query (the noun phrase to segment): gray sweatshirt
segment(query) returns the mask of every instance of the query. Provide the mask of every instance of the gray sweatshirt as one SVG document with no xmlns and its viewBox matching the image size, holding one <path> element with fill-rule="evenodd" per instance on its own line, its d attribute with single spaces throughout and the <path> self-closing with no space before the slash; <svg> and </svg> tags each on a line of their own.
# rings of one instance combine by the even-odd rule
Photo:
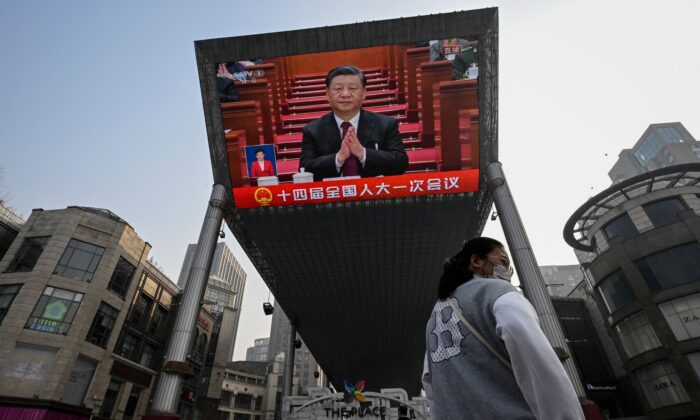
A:
<svg viewBox="0 0 700 420">
<path fill-rule="evenodd" d="M 434 420 L 490 419 L 584 419 L 581 408 L 567 375 L 540 328 L 535 311 L 526 299 L 508 282 L 491 278 L 475 278 L 456 289 L 454 295 L 464 315 L 500 354 L 511 360 L 512 370 L 499 361 L 478 339 L 470 334 L 445 300 L 436 303 L 426 328 L 427 366 L 426 388 L 432 401 L 431 414 Z"/>
</svg>

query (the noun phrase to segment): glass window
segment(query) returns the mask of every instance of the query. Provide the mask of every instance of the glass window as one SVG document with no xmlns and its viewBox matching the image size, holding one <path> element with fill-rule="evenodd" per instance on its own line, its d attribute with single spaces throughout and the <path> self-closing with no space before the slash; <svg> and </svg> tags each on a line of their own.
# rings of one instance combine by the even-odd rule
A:
<svg viewBox="0 0 700 420">
<path fill-rule="evenodd" d="M 79 355 L 72 371 L 69 379 L 64 388 L 64 392 L 61 401 L 65 403 L 76 405 L 81 405 L 84 399 L 96 368 L 97 364 L 95 360 Z"/>
<path fill-rule="evenodd" d="M 101 302 L 90 329 L 86 338 L 86 340 L 101 347 L 106 348 L 106 346 L 118 315 L 118 310 L 103 302 Z"/>
<path fill-rule="evenodd" d="M 662 149 L 665 144 L 681 143 L 683 140 L 679 132 L 673 127 L 661 127 L 649 132 L 641 143 L 634 152 L 634 155 L 642 166 L 648 169 L 647 165 L 650 160 Z"/>
<path fill-rule="evenodd" d="M 654 131 L 651 131 L 642 142 L 634 152 L 634 156 L 636 157 L 641 166 L 645 167 L 649 160 L 654 157 L 658 151 L 662 148 L 662 142 Z"/>
<path fill-rule="evenodd" d="M 201 354 L 204 354 L 205 352 L 208 340 L 206 334 L 202 333 L 199 337 L 197 343 L 196 348 L 195 350 Z"/>
<path fill-rule="evenodd" d="M 680 143 L 684 141 L 681 135 L 675 127 L 662 127 L 658 129 L 660 132 L 666 143 Z"/>
<path fill-rule="evenodd" d="M 133 306 L 129 317 L 129 321 L 137 325 L 145 324 L 150 317 L 152 309 L 153 304 L 153 300 L 147 296 L 143 294 L 139 294 L 137 299 Z"/>
<path fill-rule="evenodd" d="M 611 239 L 618 236 L 625 238 L 629 238 L 634 236 L 638 234 L 637 230 L 629 216 L 625 213 L 609 222 L 603 227 L 607 237 Z"/>
<path fill-rule="evenodd" d="M 658 158 L 659 163 L 663 166 L 668 166 L 672 165 L 675 161 L 675 157 L 674 156 L 668 149 L 664 149 Z"/>
<path fill-rule="evenodd" d="M 660 346 L 661 345 L 658 337 L 649 322 L 647 317 L 642 311 L 625 319 L 617 324 L 615 328 L 623 347 L 629 358 L 633 357 L 644 352 Z"/>
<path fill-rule="evenodd" d="M 700 293 L 682 297 L 660 304 L 659 307 L 666 319 L 677 340 L 680 341 L 696 337 L 700 337 Z"/>
<path fill-rule="evenodd" d="M 70 277 L 89 282 L 91 279 L 104 252 L 104 248 L 81 241 L 75 239 L 71 239 L 59 262 L 53 273 L 66 277 Z"/>
<path fill-rule="evenodd" d="M 151 278 L 146 276 L 144 281 L 143 288 L 142 286 L 143 291 L 152 296 L 155 297 L 157 292 L 158 286 L 156 282 L 152 279 Z"/>
<path fill-rule="evenodd" d="M 699 146 L 691 145 L 691 149 L 697 158 L 700 158 L 700 148 Z"/>
<path fill-rule="evenodd" d="M 700 380 L 700 352 L 695 352 L 687 355 L 689 361 L 695 373 L 696 377 Z"/>
<path fill-rule="evenodd" d="M 22 285 L 20 284 L 13 284 L 11 285 L 0 285 L 0 324 L 1 324 L 11 305 L 15 297 L 18 293 Z"/>
<path fill-rule="evenodd" d="M 109 384 L 101 404 L 99 413 L 100 417 L 110 418 L 115 405 L 121 384 L 119 382 L 112 380 Z"/>
<path fill-rule="evenodd" d="M 598 287 L 604 302 L 609 312 L 612 313 L 621 308 L 633 302 L 636 298 L 624 274 L 620 269 L 603 279 Z"/>
<path fill-rule="evenodd" d="M 649 288 L 655 290 L 671 288 L 700 280 L 700 243 L 692 243 L 668 249 L 664 251 L 643 258 L 635 262 Z"/>
<path fill-rule="evenodd" d="M 164 289 L 161 293 L 160 297 L 160 301 L 165 307 L 169 309 L 170 306 L 172 301 L 172 294 L 168 292 Z"/>
<path fill-rule="evenodd" d="M 672 365 L 667 360 L 662 360 L 638 369 L 635 373 L 642 389 L 652 409 L 673 405 L 689 401 L 689 397 Z"/>
<path fill-rule="evenodd" d="M 221 392 L 220 405 L 229 406 L 231 399 L 231 395 L 232 395 L 230 391 L 223 391 Z"/>
<path fill-rule="evenodd" d="M 35 265 L 46 246 L 51 236 L 45 236 L 43 237 L 36 237 L 26 238 L 5 272 L 25 272 L 32 271 Z"/>
<path fill-rule="evenodd" d="M 158 335 L 158 330 L 163 324 L 167 314 L 167 311 L 161 307 L 156 305 L 156 308 L 150 321 L 148 328 L 148 332 L 154 335 Z"/>
<path fill-rule="evenodd" d="M 601 350 L 596 331 L 589 319 L 590 315 L 583 300 L 576 301 L 564 300 L 553 300 L 553 305 L 563 329 L 564 335 L 571 351 L 573 360 L 581 372 L 583 383 L 607 383 L 614 378 L 608 370 L 607 356 Z M 310 363 L 313 368 L 313 375 L 316 379 L 320 376 L 314 363 Z"/>
<path fill-rule="evenodd" d="M 119 296 L 124 297 L 129 287 L 135 271 L 135 267 L 122 257 L 120 257 L 119 260 L 108 285 L 108 289 L 116 292 Z"/>
<path fill-rule="evenodd" d="M 122 418 L 124 420 L 133 420 L 134 416 L 139 399 L 141 390 L 137 387 L 133 387 L 131 392 L 125 408 L 124 414 Z"/>
<path fill-rule="evenodd" d="M 646 204 L 642 207 L 652 222 L 656 227 L 665 225 L 679 221 L 678 213 L 686 209 L 679 199 L 674 197 L 674 198 L 662 200 Z"/>
<path fill-rule="evenodd" d="M 144 366 L 152 368 L 152 365 L 155 352 L 155 347 L 149 344 L 144 344 L 144 346 L 139 363 Z"/>
<path fill-rule="evenodd" d="M 72 321 L 79 307 L 83 294 L 52 287 L 46 287 L 24 328 L 52 333 L 65 335 L 68 331 Z"/>
<path fill-rule="evenodd" d="M 253 398 L 252 395 L 240 393 L 236 395 L 235 394 L 234 405 L 235 408 L 250 409 L 252 408 L 252 402 Z"/>
<path fill-rule="evenodd" d="M 225 292 L 219 291 L 213 289 L 208 287 L 205 292 L 205 297 L 204 299 L 207 303 L 212 305 L 210 308 L 212 313 L 216 316 L 220 315 L 223 312 L 224 308 L 228 306 L 228 302 L 229 294 Z"/>
<path fill-rule="evenodd" d="M 131 360 L 136 360 L 136 357 L 138 350 L 139 339 L 135 336 L 129 333 L 125 333 L 122 338 L 122 340 L 118 347 L 116 353 Z"/>
</svg>

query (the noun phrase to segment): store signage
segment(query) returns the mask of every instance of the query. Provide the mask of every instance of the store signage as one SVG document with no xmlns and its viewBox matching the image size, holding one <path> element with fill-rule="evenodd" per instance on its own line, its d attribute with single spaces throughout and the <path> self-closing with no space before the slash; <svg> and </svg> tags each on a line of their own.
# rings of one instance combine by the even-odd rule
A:
<svg viewBox="0 0 700 420">
<path fill-rule="evenodd" d="M 383 406 L 379 407 L 374 407 L 364 406 L 366 407 L 336 408 L 338 409 L 330 408 L 324 408 L 326 417 L 331 418 L 358 418 L 369 417 L 386 418 L 387 414 L 386 407 Z"/>
<path fill-rule="evenodd" d="M 200 314 L 198 317 L 198 324 L 208 330 L 210 330 L 210 321 L 204 317 Z"/>
<path fill-rule="evenodd" d="M 586 384 L 587 389 L 590 391 L 616 391 L 618 386 L 614 385 L 600 385 Z"/>
<path fill-rule="evenodd" d="M 327 394 L 316 397 L 285 397 L 283 415 L 283 420 L 293 420 L 305 418 L 326 419 L 385 419 L 394 417 L 398 409 L 391 406 L 403 405 L 409 407 L 408 414 L 411 419 L 425 419 L 427 410 L 426 399 L 412 400 L 399 399 L 403 390 L 396 389 L 388 390 L 389 394 L 372 392 L 364 392 L 364 381 L 360 381 L 353 385 L 350 381 L 345 381 L 345 389 L 343 393 Z"/>
<path fill-rule="evenodd" d="M 30 323 L 29 328 L 34 330 L 52 333 L 59 333 L 60 323 L 56 321 L 52 321 L 50 320 L 33 317 L 29 319 L 33 322 Z"/>
</svg>

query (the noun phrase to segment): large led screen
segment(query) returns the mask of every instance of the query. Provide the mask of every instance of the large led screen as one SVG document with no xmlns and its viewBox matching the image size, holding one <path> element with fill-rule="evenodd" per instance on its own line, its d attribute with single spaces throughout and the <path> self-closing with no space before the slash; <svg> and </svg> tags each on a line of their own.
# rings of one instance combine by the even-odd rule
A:
<svg viewBox="0 0 700 420">
<path fill-rule="evenodd" d="M 298 205 L 472 192 L 478 190 L 479 146 L 479 40 L 477 35 L 465 35 L 457 38 L 425 40 L 411 43 L 265 58 L 247 56 L 216 64 L 217 83 L 231 182 L 236 207 L 240 209 L 273 206 Z"/>
</svg>

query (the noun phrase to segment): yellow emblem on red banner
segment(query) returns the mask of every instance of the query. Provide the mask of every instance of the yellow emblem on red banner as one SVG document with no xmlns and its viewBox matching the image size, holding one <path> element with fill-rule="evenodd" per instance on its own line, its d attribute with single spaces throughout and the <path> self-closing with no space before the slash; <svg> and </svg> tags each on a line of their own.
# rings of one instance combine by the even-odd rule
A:
<svg viewBox="0 0 700 420">
<path fill-rule="evenodd" d="M 254 200 L 262 206 L 268 206 L 273 199 L 273 195 L 270 189 L 264 187 L 256 188 L 254 195 Z"/>
</svg>

